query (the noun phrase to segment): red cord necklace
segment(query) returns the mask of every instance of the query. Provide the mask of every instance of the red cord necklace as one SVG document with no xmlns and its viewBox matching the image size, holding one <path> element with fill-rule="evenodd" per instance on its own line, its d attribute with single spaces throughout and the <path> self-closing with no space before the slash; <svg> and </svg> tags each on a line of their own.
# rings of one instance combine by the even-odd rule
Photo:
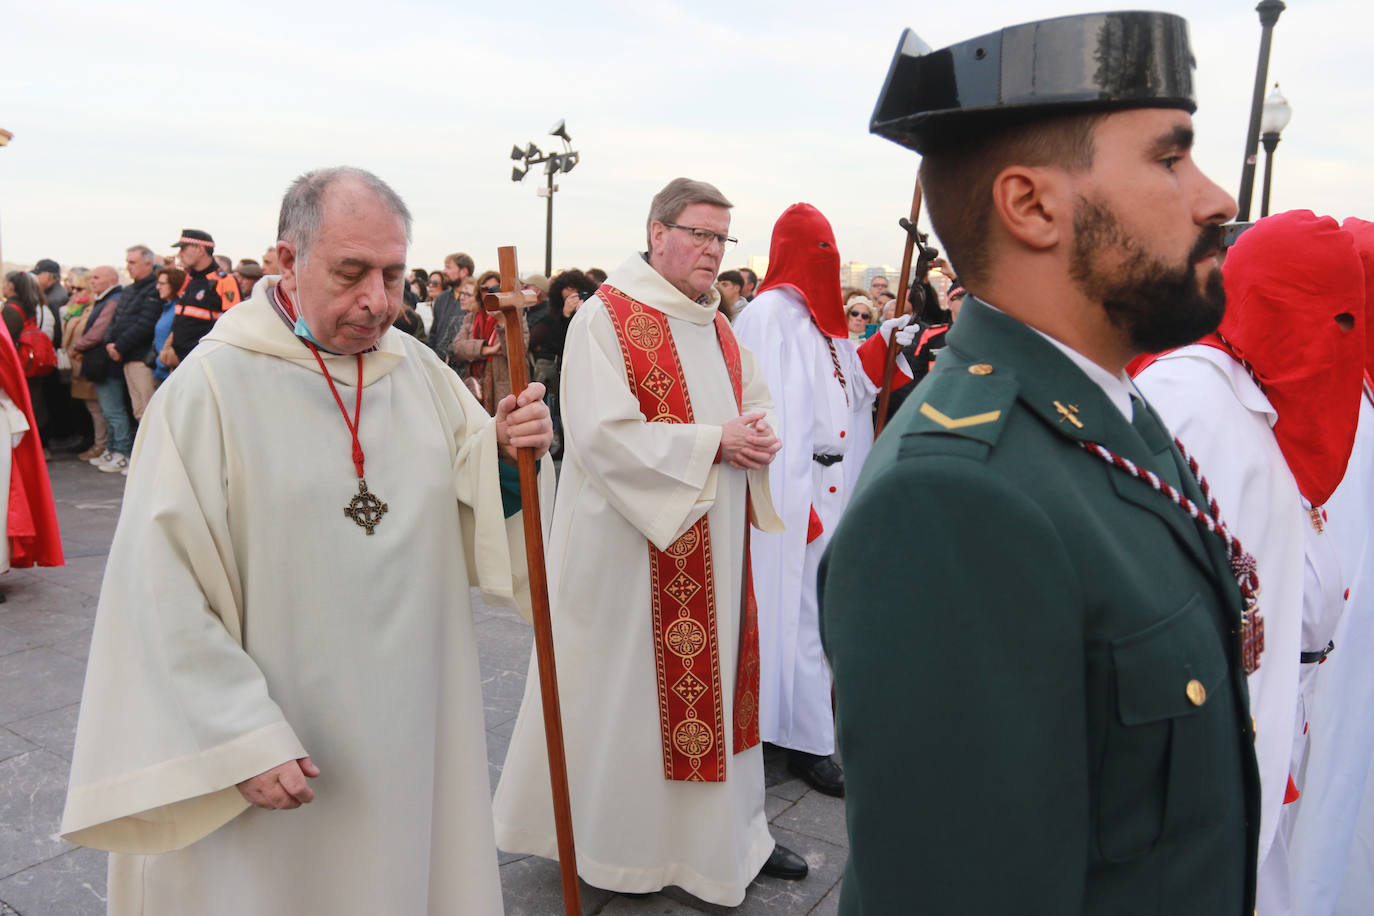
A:
<svg viewBox="0 0 1374 916">
<path fill-rule="evenodd" d="M 308 341 L 304 341 L 316 359 L 334 397 L 352 437 L 352 458 L 358 478 L 358 492 L 344 509 L 344 514 L 365 530 L 367 535 L 372 536 L 382 517 L 388 510 L 388 505 L 368 490 L 364 475 L 365 456 L 359 440 L 359 432 L 363 387 L 363 357 L 361 353 L 357 354 L 358 375 L 356 404 L 354 418 L 350 420 L 343 401 L 327 368 L 315 345 Z"/>
</svg>

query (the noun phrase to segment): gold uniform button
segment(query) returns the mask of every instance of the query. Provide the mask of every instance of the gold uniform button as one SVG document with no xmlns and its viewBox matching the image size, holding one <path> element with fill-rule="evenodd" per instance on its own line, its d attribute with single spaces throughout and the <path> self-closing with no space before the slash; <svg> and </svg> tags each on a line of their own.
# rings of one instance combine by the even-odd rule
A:
<svg viewBox="0 0 1374 916">
<path fill-rule="evenodd" d="M 968 370 L 970 374 L 981 376 L 985 376 L 993 373 L 994 369 L 990 364 L 982 363 L 970 365 Z"/>
<path fill-rule="evenodd" d="M 1189 700 L 1194 706 L 1200 706 L 1204 704 L 1206 700 L 1206 690 L 1202 683 L 1195 679 L 1191 679 L 1186 686 L 1186 693 Z"/>
</svg>

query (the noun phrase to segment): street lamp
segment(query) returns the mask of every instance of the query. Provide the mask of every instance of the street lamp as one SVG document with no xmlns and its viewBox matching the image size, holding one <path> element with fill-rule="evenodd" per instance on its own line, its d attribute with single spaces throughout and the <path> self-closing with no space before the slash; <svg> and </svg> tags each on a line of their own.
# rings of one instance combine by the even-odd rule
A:
<svg viewBox="0 0 1374 916">
<path fill-rule="evenodd" d="M 1246 142 L 1245 155 L 1238 201 L 1239 212 L 1237 222 L 1249 221 L 1260 130 L 1261 108 L 1264 86 L 1267 81 L 1273 27 L 1286 7 L 1282 0 L 1262 0 L 1256 7 L 1261 22 L 1262 34 Z"/>
<path fill-rule="evenodd" d="M 570 137 L 565 126 L 565 120 L 559 119 L 549 131 L 549 135 L 559 137 L 565 149 L 562 153 L 544 153 L 531 141 L 524 150 L 517 145 L 512 148 L 510 159 L 518 162 L 523 161 L 525 167 L 516 166 L 512 167 L 511 181 L 518 183 L 527 175 L 533 165 L 544 164 L 547 178 L 547 187 L 536 190 L 539 197 L 547 197 L 545 276 L 552 274 L 551 250 L 552 242 L 553 196 L 558 189 L 553 177 L 560 171 L 568 173 L 580 162 L 580 153 L 571 149 Z"/>
<path fill-rule="evenodd" d="M 1261 217 L 1269 216 L 1269 210 L 1272 170 L 1272 156 L 1280 139 L 1280 135 L 1291 119 L 1292 109 L 1290 105 L 1280 92 L 1277 82 L 1273 90 L 1264 102 L 1261 126 L 1261 138 L 1266 154 L 1266 160 L 1262 192 Z"/>
</svg>

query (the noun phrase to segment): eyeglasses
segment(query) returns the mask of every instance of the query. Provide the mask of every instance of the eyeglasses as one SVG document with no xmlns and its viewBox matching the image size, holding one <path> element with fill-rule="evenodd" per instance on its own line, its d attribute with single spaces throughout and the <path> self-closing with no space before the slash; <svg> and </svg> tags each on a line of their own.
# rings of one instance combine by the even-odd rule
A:
<svg viewBox="0 0 1374 916">
<path fill-rule="evenodd" d="M 680 229 L 690 232 L 696 247 L 704 247 L 714 240 L 720 243 L 723 251 L 738 243 L 738 239 L 703 228 L 693 227 L 663 221 L 664 226 L 671 229 Z"/>
<path fill-rule="evenodd" d="M 868 313 L 863 311 L 855 310 L 850 310 L 847 314 L 851 317 L 869 317 Z"/>
<path fill-rule="evenodd" d="M 468 289 L 464 289 L 458 293 L 459 298 L 475 298 L 475 294 L 472 290 Z"/>
<path fill-rule="evenodd" d="M 438 287 L 442 285 L 440 281 L 435 280 L 431 280 L 427 282 L 427 287 Z"/>
</svg>

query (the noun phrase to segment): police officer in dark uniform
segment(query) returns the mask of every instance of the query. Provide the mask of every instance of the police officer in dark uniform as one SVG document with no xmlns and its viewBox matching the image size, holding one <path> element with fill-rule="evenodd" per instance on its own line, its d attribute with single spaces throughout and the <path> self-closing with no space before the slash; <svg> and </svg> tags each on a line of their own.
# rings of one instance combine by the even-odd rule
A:
<svg viewBox="0 0 1374 916">
<path fill-rule="evenodd" d="M 224 312 L 240 301 L 241 297 L 236 278 L 218 265 L 214 259 L 214 242 L 209 233 L 195 229 L 185 229 L 172 247 L 180 249 L 179 259 L 189 275 L 175 307 L 171 331 L 173 348 L 179 360 L 184 359 Z"/>
<path fill-rule="evenodd" d="M 904 35 L 873 118 L 873 131 L 922 152 L 921 181 L 932 223 L 969 294 L 931 371 L 879 439 L 820 570 L 822 629 L 836 684 L 839 748 L 845 763 L 851 852 L 839 906 L 842 914 L 1251 916 L 1254 903 L 1259 791 L 1245 673 L 1261 645 L 1250 577 L 1239 586 L 1230 561 L 1246 554 L 1190 517 L 1181 500 L 1212 516 L 1192 469 L 1122 370 L 1134 354 L 1185 344 L 1216 326 L 1225 304 L 1216 255 L 1235 203 L 1192 162 L 1193 61 L 1184 20 L 1160 13 L 1108 13 L 1068 17 L 1013 27 L 932 52 L 910 30 Z M 873 565 L 874 543 L 901 562 Z"/>
</svg>

